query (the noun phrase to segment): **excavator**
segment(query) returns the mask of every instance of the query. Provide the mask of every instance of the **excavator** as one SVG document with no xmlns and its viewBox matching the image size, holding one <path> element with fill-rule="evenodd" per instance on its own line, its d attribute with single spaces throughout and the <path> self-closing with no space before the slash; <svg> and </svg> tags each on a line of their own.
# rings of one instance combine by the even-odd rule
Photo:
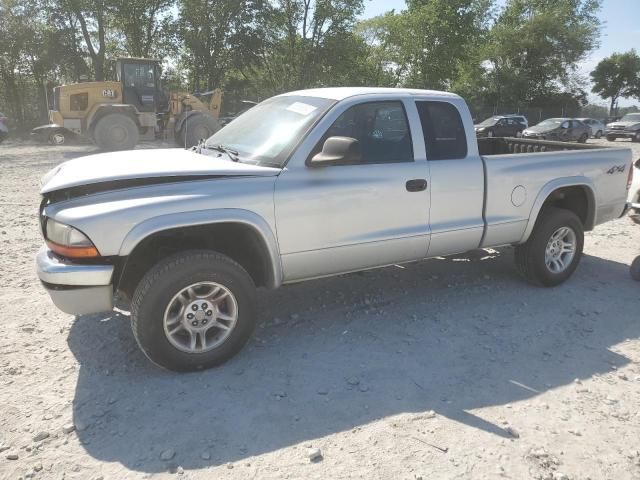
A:
<svg viewBox="0 0 640 480">
<path fill-rule="evenodd" d="M 101 149 L 107 151 L 132 149 L 140 140 L 151 140 L 159 138 L 173 138 L 178 145 L 189 148 L 197 144 L 200 139 L 207 138 L 221 128 L 219 118 L 223 92 L 219 89 L 197 94 L 164 91 L 161 81 L 161 61 L 157 59 L 120 58 L 115 61 L 115 81 L 87 82 L 54 87 L 52 97 L 49 101 L 49 124 L 32 129 L 33 134 L 56 145 L 62 144 L 71 137 L 80 136 L 90 140 Z"/>
</svg>

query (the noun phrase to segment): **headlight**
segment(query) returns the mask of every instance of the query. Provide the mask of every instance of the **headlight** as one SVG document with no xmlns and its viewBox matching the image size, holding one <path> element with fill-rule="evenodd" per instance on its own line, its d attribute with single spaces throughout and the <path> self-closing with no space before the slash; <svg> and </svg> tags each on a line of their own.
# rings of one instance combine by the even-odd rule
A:
<svg viewBox="0 0 640 480">
<path fill-rule="evenodd" d="M 46 218 L 46 240 L 47 244 L 52 251 L 66 257 L 75 258 L 85 258 L 98 257 L 99 254 L 96 248 L 86 235 L 73 227 L 56 221 L 50 218 Z"/>
</svg>

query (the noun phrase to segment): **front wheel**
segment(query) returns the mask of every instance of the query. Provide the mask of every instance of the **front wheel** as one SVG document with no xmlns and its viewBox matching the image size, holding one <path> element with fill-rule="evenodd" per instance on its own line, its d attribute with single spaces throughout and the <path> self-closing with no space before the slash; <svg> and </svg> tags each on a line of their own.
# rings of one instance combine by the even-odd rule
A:
<svg viewBox="0 0 640 480">
<path fill-rule="evenodd" d="M 589 135 L 585 133 L 580 136 L 578 140 L 578 143 L 586 143 L 589 136 Z"/>
<path fill-rule="evenodd" d="M 206 114 L 196 114 L 185 119 L 181 130 L 177 137 L 181 142 L 181 147 L 190 148 L 198 144 L 200 140 L 205 139 L 205 140 L 218 131 L 220 127 L 217 120 L 210 115 Z"/>
<path fill-rule="evenodd" d="M 549 287 L 561 284 L 571 276 L 577 267 L 582 253 L 584 241 L 584 230 L 581 221 L 573 212 L 563 209 L 550 207 L 541 212 L 531 235 L 525 244 L 517 246 L 515 250 L 515 258 L 518 269 L 522 276 L 531 284 Z"/>
<path fill-rule="evenodd" d="M 601 130 L 598 130 L 595 135 L 596 140 L 597 139 L 600 139 L 602 137 L 603 133 Z"/>
<path fill-rule="evenodd" d="M 110 113 L 98 120 L 93 131 L 93 137 L 96 144 L 99 148 L 106 151 L 125 150 L 133 149 L 138 142 L 139 138 L 139 134 L 138 127 L 135 122 L 130 116 L 120 113 Z"/>
<path fill-rule="evenodd" d="M 255 325 L 254 308 L 255 286 L 249 274 L 238 264 L 227 256 L 211 251 L 186 251 L 167 258 L 156 265 L 143 277 L 135 291 L 131 305 L 132 327 L 135 338 L 143 352 L 154 363 L 172 371 L 191 371 L 205 369 L 222 364 L 238 352 L 250 337 Z"/>
<path fill-rule="evenodd" d="M 606 140 L 610 142 L 614 142 L 616 139 L 616 137 L 612 136 L 606 136 Z"/>
</svg>

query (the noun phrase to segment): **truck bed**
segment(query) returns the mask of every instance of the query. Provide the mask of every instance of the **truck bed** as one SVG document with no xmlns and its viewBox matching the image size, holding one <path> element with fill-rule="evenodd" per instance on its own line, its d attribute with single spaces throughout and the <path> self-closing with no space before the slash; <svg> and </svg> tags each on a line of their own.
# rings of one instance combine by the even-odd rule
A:
<svg viewBox="0 0 640 480">
<path fill-rule="evenodd" d="M 625 189 L 631 157 L 630 149 L 615 147 L 604 147 L 592 145 L 527 139 L 494 137 L 477 140 L 485 171 L 485 200 L 483 216 L 486 224 L 483 246 L 506 244 L 523 235 L 532 224 L 528 220 L 536 217 L 539 200 L 543 199 L 553 191 L 559 179 L 566 185 L 583 185 L 575 188 L 584 199 L 585 206 L 589 201 L 585 184 L 593 193 L 594 197 L 591 201 L 595 209 L 593 219 L 584 218 L 585 230 L 590 230 L 596 225 L 618 217 L 622 213 L 625 202 Z"/>
<path fill-rule="evenodd" d="M 607 148 L 607 147 L 569 142 L 563 142 L 518 138 L 514 138 L 492 137 L 494 138 L 478 138 L 478 147 L 480 155 L 485 156 L 520 153 L 549 152 L 576 150 L 589 150 Z"/>
</svg>

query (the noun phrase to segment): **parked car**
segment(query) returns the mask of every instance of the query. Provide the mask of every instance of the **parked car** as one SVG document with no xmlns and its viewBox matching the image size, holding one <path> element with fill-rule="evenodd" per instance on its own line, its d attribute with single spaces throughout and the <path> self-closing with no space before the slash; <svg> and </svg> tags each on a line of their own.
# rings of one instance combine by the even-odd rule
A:
<svg viewBox="0 0 640 480">
<path fill-rule="evenodd" d="M 632 183 L 629 192 L 628 201 L 630 204 L 630 216 L 634 222 L 640 224 L 640 158 L 634 163 L 634 171 Z"/>
<path fill-rule="evenodd" d="M 619 121 L 607 124 L 605 132 L 607 140 L 614 141 L 619 138 L 629 138 L 636 142 L 640 142 L 640 113 L 630 113 L 622 117 Z"/>
<path fill-rule="evenodd" d="M 529 124 L 528 120 L 525 115 L 517 114 L 505 114 L 501 116 L 512 118 L 519 122 L 520 123 L 525 127 L 523 128 L 528 128 Z"/>
<path fill-rule="evenodd" d="M 8 119 L 1 111 L 0 113 L 0 143 L 5 140 L 8 135 L 9 130 L 8 127 Z"/>
<path fill-rule="evenodd" d="M 631 159 L 630 149 L 500 138 L 475 139 L 470 111 L 462 98 L 450 93 L 416 90 L 371 88 L 330 88 L 293 92 L 273 97 L 252 108 L 198 146 L 196 151 L 170 149 L 115 152 L 71 160 L 54 168 L 44 177 L 39 218 L 46 245 L 37 254 L 37 273 L 53 302 L 63 311 L 79 315 L 112 310 L 114 294 L 129 300 L 134 337 L 147 357 L 159 366 L 178 371 L 196 370 L 221 364 L 240 351 L 256 324 L 255 289 L 260 286 L 272 288 L 301 281 L 468 251 L 479 247 L 515 246 L 515 261 L 522 276 L 534 285 L 553 287 L 570 278 L 581 258 L 584 231 L 625 214 Z"/>
<path fill-rule="evenodd" d="M 242 100 L 241 102 L 242 106 L 241 110 L 235 113 L 232 113 L 218 118 L 218 121 L 221 127 L 225 126 L 233 120 L 245 112 L 257 105 L 257 102 L 252 101 L 248 100 Z"/>
<path fill-rule="evenodd" d="M 523 124 L 519 123 L 515 118 L 499 116 L 493 116 L 474 126 L 475 132 L 477 137 L 519 137 L 525 128 Z"/>
<path fill-rule="evenodd" d="M 589 126 L 591 130 L 591 134 L 590 136 L 597 139 L 601 138 L 604 133 L 605 129 L 605 125 L 599 120 L 591 118 L 578 118 L 581 122 Z"/>
<path fill-rule="evenodd" d="M 585 143 L 591 134 L 591 130 L 589 126 L 576 119 L 568 118 L 552 118 L 543 121 L 532 127 L 525 129 L 522 134 L 524 138 L 570 142 L 574 142 Z"/>
</svg>

